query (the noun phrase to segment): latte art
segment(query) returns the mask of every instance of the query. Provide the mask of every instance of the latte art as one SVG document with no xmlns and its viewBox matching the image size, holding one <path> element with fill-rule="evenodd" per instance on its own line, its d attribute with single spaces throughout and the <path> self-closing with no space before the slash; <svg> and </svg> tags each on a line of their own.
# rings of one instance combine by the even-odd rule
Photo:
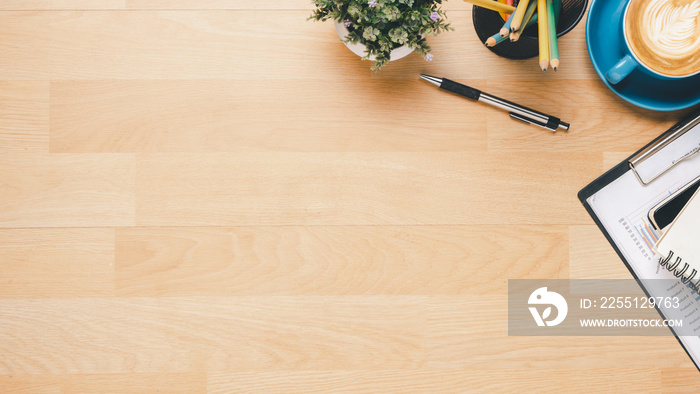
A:
<svg viewBox="0 0 700 394">
<path fill-rule="evenodd" d="M 681 56 L 688 51 L 697 50 L 700 45 L 700 37 L 696 32 L 698 25 L 697 17 L 700 13 L 700 1 L 677 7 L 665 0 L 652 0 L 647 6 L 643 15 L 642 23 L 651 27 L 647 32 L 647 42 L 660 54 L 671 57 L 676 56 Z"/>
<path fill-rule="evenodd" d="M 625 34 L 632 50 L 639 60 L 651 69 L 664 75 L 681 76 L 692 74 L 700 70 L 700 0 L 632 0 L 628 9 L 625 21 Z"/>
</svg>

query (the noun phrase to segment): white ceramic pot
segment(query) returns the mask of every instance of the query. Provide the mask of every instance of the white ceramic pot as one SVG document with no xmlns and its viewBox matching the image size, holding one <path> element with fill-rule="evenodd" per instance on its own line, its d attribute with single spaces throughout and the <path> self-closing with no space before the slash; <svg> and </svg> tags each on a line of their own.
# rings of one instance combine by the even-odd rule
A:
<svg viewBox="0 0 700 394">
<path fill-rule="evenodd" d="M 390 61 L 398 60 L 408 55 L 413 52 L 413 49 L 405 45 L 395 48 L 390 55 Z M 361 57 L 366 56 L 366 46 L 362 44 L 358 43 L 355 44 L 346 42 L 345 44 L 352 52 Z M 334 21 L 335 27 L 338 35 L 341 39 L 345 39 L 349 32 L 346 26 L 342 23 Z M 369 60 L 374 61 L 375 57 L 370 55 Z"/>
</svg>

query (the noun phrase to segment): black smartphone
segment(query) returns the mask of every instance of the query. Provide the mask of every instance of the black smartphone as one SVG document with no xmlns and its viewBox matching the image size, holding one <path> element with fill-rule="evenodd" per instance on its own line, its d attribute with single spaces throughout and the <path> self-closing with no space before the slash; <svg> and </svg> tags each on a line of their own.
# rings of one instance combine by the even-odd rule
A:
<svg viewBox="0 0 700 394">
<path fill-rule="evenodd" d="M 671 224 L 700 186 L 700 176 L 683 187 L 650 210 L 648 215 L 650 223 L 657 231 L 661 231 Z"/>
</svg>

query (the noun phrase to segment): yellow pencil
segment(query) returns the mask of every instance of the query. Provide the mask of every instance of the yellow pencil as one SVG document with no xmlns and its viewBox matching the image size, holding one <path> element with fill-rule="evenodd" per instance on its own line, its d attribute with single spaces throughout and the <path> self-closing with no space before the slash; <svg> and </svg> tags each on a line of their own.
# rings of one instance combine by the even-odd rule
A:
<svg viewBox="0 0 700 394">
<path fill-rule="evenodd" d="M 539 55 L 539 63 L 543 72 L 546 72 L 549 65 L 549 37 L 547 25 L 547 11 L 546 0 L 537 0 L 538 24 L 538 33 Z"/>
<path fill-rule="evenodd" d="M 511 33 L 510 38 L 512 42 L 518 41 L 521 35 L 525 28 L 532 24 L 536 22 L 538 17 L 535 13 L 536 5 L 537 7 L 537 2 L 533 0 L 529 4 L 523 17 L 522 22 L 520 26 L 516 31 Z"/>
<path fill-rule="evenodd" d="M 502 13 L 511 14 L 515 11 L 515 7 L 506 4 L 491 0 L 464 0 L 474 5 L 495 11 L 502 12 Z"/>
<path fill-rule="evenodd" d="M 516 32 L 521 25 L 523 20 L 523 17 L 525 13 L 530 0 L 520 0 L 511 18 L 512 20 L 510 27 L 512 32 Z M 536 0 L 531 0 L 534 1 Z"/>
</svg>

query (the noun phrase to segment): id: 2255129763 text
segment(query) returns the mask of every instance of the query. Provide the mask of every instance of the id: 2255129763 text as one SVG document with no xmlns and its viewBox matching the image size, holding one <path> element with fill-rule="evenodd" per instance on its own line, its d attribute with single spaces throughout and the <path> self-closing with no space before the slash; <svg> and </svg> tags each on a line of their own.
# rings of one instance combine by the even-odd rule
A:
<svg viewBox="0 0 700 394">
<path fill-rule="evenodd" d="M 628 296 L 624 297 L 620 296 L 615 297 L 613 296 L 607 297 L 603 296 L 595 299 L 587 298 L 580 298 L 579 303 L 580 309 L 589 309 L 593 308 L 604 309 L 637 309 L 654 308 L 658 306 L 670 309 L 676 309 L 680 308 L 680 297 L 634 297 Z"/>
</svg>

